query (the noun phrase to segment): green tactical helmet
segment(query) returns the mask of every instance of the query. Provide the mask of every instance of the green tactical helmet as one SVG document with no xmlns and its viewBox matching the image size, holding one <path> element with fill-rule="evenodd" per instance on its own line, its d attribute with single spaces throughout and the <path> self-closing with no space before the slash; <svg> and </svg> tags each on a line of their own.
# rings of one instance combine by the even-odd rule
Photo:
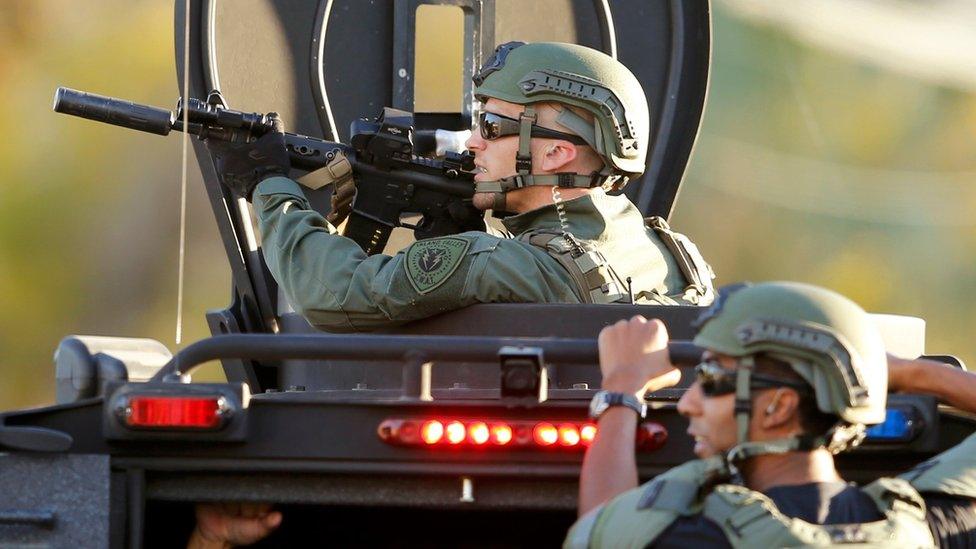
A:
<svg viewBox="0 0 976 549">
<path fill-rule="evenodd" d="M 752 285 L 741 285 L 724 289 L 714 303 L 698 320 L 700 331 L 694 340 L 695 345 L 734 357 L 743 357 L 762 352 L 787 363 L 814 388 L 819 411 L 834 415 L 851 424 L 876 424 L 884 421 L 887 392 L 887 356 L 880 333 L 871 317 L 854 302 L 830 290 L 806 284 L 786 282 L 771 282 Z"/>
<path fill-rule="evenodd" d="M 553 101 L 578 107 L 593 114 L 596 122 L 590 125 L 577 116 L 560 117 L 559 122 L 587 141 L 606 161 L 613 171 L 631 177 L 643 173 L 649 142 L 649 115 L 646 97 L 638 80 L 623 64 L 602 52 L 575 44 L 545 42 L 526 44 L 519 42 L 509 42 L 498 47 L 492 56 L 473 77 L 475 98 L 482 102 L 494 98 L 522 105 L 540 102 Z"/>
</svg>

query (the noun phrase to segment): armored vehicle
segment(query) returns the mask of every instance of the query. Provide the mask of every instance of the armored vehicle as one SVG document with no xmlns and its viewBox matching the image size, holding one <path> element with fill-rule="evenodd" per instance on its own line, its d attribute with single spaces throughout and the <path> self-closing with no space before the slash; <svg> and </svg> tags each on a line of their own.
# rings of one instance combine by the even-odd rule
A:
<svg viewBox="0 0 976 549">
<path fill-rule="evenodd" d="M 637 313 L 663 319 L 675 340 L 690 340 L 698 308 L 621 305 L 479 305 L 379 333 L 341 335 L 317 333 L 289 307 L 264 264 L 247 203 L 230 195 L 218 182 L 207 149 L 195 138 L 193 146 L 232 271 L 230 306 L 206 315 L 213 335 L 174 354 L 152 340 L 74 336 L 62 341 L 56 352 L 57 404 L 0 414 L 0 543 L 90 547 L 180 546 L 192 527 L 195 501 L 269 501 L 284 511 L 284 523 L 262 546 L 299 546 L 309 544 L 400 546 L 557 546 L 575 517 L 577 482 L 583 452 L 595 431 L 585 408 L 600 382 L 595 337 L 602 326 Z M 413 113 L 412 130 L 417 137 L 468 128 L 472 120 L 471 74 L 500 42 L 552 40 L 584 44 L 617 57 L 640 78 L 652 109 L 652 141 L 645 174 L 625 189 L 645 215 L 669 216 L 699 127 L 708 84 L 710 28 L 709 3 L 678 0 L 233 0 L 176 0 L 174 17 L 179 89 L 202 101 L 218 89 L 229 106 L 244 112 L 278 111 L 290 130 L 313 139 L 349 143 L 347 128 L 387 107 Z M 897 395 L 890 403 L 889 417 L 861 449 L 839 460 L 846 478 L 861 482 L 902 470 L 961 441 L 973 429 L 973 419 L 923 396 Z M 650 394 L 651 414 L 638 433 L 640 473 L 645 480 L 692 457 L 692 444 L 674 407 L 681 388 Z M 100 115 L 124 104 L 65 91 L 58 97 L 103 108 L 88 117 L 166 133 L 180 122 L 155 108 L 121 121 Z M 924 355 L 921 323 L 911 319 L 878 317 L 888 339 L 902 354 Z M 457 52 L 461 68 L 437 79 L 418 69 L 435 34 Z M 192 383 L 189 378 L 196 365 L 220 359 L 227 383 Z M 692 365 L 696 349 L 679 341 L 671 351 L 677 362 Z M 329 210 L 329 186 L 307 192 L 315 208 Z M 448 90 L 447 108 L 421 105 L 431 90 Z M 383 197 L 404 190 L 394 184 Z"/>
</svg>

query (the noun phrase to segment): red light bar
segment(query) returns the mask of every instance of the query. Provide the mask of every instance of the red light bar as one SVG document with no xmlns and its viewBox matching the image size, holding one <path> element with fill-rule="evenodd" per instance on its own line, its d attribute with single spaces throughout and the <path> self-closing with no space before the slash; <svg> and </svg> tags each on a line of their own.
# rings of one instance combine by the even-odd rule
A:
<svg viewBox="0 0 976 549">
<path fill-rule="evenodd" d="M 458 421 L 452 421 L 445 426 L 446 439 L 449 444 L 459 444 L 465 441 L 466 431 L 465 425 Z M 409 422 L 405 425 L 409 426 Z"/>
<path fill-rule="evenodd" d="M 591 443 L 594 439 L 596 434 L 596 426 L 592 424 L 588 424 L 580 427 L 580 437 L 582 442 L 587 445 Z"/>
<path fill-rule="evenodd" d="M 474 444 L 481 445 L 487 443 L 490 437 L 490 432 L 486 423 L 482 422 L 475 422 L 468 425 L 468 440 Z"/>
<path fill-rule="evenodd" d="M 443 424 L 436 420 L 432 420 L 424 423 L 421 429 L 421 439 L 427 444 L 436 444 L 442 439 L 444 432 Z"/>
<path fill-rule="evenodd" d="M 597 430 L 596 424 L 588 422 L 557 422 L 522 420 L 498 420 L 474 418 L 388 418 L 381 423 L 378 429 L 378 436 L 387 444 L 414 447 L 469 449 L 494 448 L 512 448 L 558 450 L 581 450 L 589 446 L 595 438 Z M 636 443 L 638 450 L 649 451 L 659 449 L 667 439 L 667 431 L 661 424 L 646 421 L 638 429 Z"/>
<path fill-rule="evenodd" d="M 533 430 L 533 438 L 537 445 L 542 446 L 550 446 L 556 443 L 558 439 L 558 431 L 551 423 L 538 423 Z"/>
<path fill-rule="evenodd" d="M 581 443 L 582 440 L 577 426 L 570 424 L 561 424 L 558 429 L 558 435 L 559 443 L 563 446 L 575 446 Z"/>
<path fill-rule="evenodd" d="M 491 441 L 497 445 L 507 445 L 512 441 L 513 435 L 513 430 L 509 425 L 503 424 L 497 424 L 491 426 L 490 430 L 491 434 Z"/>
<path fill-rule="evenodd" d="M 217 395 L 202 397 L 152 396 L 131 396 L 119 413 L 124 423 L 127 427 L 141 428 L 178 429 L 215 429 L 222 425 L 228 412 L 226 400 L 223 396 Z"/>
</svg>

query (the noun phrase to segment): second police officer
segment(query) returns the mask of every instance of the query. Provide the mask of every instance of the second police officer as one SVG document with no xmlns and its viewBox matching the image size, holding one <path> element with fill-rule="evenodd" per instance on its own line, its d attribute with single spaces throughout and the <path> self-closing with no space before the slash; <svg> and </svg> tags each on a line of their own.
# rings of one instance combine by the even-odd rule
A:
<svg viewBox="0 0 976 549">
<path fill-rule="evenodd" d="M 933 394 L 965 411 L 976 411 L 976 375 L 927 360 L 906 361 L 888 357 L 875 322 L 855 303 L 832 291 L 800 283 L 768 283 L 725 288 L 699 319 L 700 330 L 694 341 L 707 351 L 696 371 L 696 380 L 678 401 L 678 411 L 689 419 L 688 435 L 695 439 L 694 452 L 701 458 L 673 468 L 638 488 L 633 434 L 645 392 L 675 385 L 681 377 L 668 360 L 666 331 L 662 323 L 637 317 L 604 329 L 599 339 L 603 388 L 590 409 L 600 422 L 597 437 L 585 456 L 580 483 L 580 518 L 567 536 L 565 547 L 791 547 L 851 544 L 860 547 L 970 547 L 976 545 L 976 435 L 900 476 L 879 479 L 862 488 L 844 481 L 836 471 L 833 454 L 856 446 L 864 436 L 865 426 L 884 422 L 888 390 Z"/>
</svg>

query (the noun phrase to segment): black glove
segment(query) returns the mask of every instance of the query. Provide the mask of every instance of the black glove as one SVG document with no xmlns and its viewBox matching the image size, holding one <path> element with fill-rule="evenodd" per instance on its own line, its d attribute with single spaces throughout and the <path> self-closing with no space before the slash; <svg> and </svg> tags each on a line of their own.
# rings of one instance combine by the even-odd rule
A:
<svg viewBox="0 0 976 549">
<path fill-rule="evenodd" d="M 287 175 L 290 168 L 290 159 L 285 145 L 282 122 L 276 113 L 269 113 L 275 128 L 251 143 L 234 143 L 213 139 L 206 139 L 206 145 L 211 155 L 220 181 L 234 193 L 250 201 L 254 189 L 262 180 L 275 175 Z"/>
</svg>

